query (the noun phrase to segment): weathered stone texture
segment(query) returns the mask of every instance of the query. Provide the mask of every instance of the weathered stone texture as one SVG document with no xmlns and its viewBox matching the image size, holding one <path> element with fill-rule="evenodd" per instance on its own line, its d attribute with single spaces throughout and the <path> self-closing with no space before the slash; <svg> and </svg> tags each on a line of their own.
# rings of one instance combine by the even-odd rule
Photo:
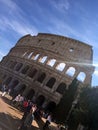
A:
<svg viewBox="0 0 98 130">
<path fill-rule="evenodd" d="M 55 35 L 51 34 L 44 34 L 40 33 L 36 36 L 27 35 L 23 37 L 17 42 L 15 47 L 12 48 L 7 56 L 5 56 L 1 62 L 0 67 L 1 80 L 9 86 L 10 86 L 19 92 L 22 88 L 23 89 L 22 93 L 26 96 L 30 97 L 29 96 L 31 90 L 32 91 L 31 98 L 33 98 L 37 99 L 40 95 L 42 98 L 41 102 L 40 100 L 40 105 L 51 102 L 58 104 L 63 94 L 63 90 L 64 91 L 69 88 L 68 87 L 74 78 L 78 78 L 82 84 L 91 84 L 92 77 L 93 71 L 94 73 L 94 68 L 92 64 L 93 60 L 93 55 L 92 46 L 86 44 L 76 40 L 62 36 Z M 61 85 L 62 90 L 58 89 L 58 88 L 61 83 Z M 69 68 L 69 73 L 68 71 Z M 65 73 L 68 72 L 67 74 Z"/>
</svg>

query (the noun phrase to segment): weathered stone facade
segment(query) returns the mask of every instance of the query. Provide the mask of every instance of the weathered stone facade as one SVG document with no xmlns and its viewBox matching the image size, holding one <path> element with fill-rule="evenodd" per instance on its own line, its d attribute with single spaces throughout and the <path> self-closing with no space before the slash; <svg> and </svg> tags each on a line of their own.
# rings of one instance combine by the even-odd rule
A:
<svg viewBox="0 0 98 130">
<path fill-rule="evenodd" d="M 91 84 L 92 76 L 94 69 L 92 65 L 93 55 L 92 46 L 86 44 L 76 40 L 69 38 L 61 36 L 56 35 L 39 33 L 37 36 L 25 35 L 27 36 L 22 37 L 10 51 L 7 56 L 5 56 L 1 62 L 0 67 L 0 73 L 2 82 L 7 84 L 10 88 L 15 90 L 15 92 L 21 92 L 27 97 L 38 102 L 38 104 L 43 106 L 44 108 L 47 104 L 49 105 L 50 103 L 53 107 L 54 106 L 59 103 L 60 100 L 65 90 L 68 89 L 69 84 L 71 83 L 74 78 L 76 78 L 83 84 Z"/>
</svg>

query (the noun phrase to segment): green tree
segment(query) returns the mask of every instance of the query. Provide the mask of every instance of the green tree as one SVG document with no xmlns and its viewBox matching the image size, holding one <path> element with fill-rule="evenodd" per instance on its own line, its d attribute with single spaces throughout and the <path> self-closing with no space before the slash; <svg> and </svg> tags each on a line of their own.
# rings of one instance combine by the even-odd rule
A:
<svg viewBox="0 0 98 130">
<path fill-rule="evenodd" d="M 74 97 L 76 93 L 78 85 L 78 83 L 76 77 L 69 86 L 65 93 L 61 99 L 60 103 L 58 105 L 54 111 L 55 118 L 58 119 L 59 122 L 65 122 L 66 118 L 67 117 L 72 105 L 73 100 L 74 102 Z"/>
<path fill-rule="evenodd" d="M 88 130 L 98 130 L 98 88 L 86 87 L 84 87 L 81 92 L 79 102 L 76 109 L 74 110 L 73 115 L 75 121 L 79 122 L 83 125 L 88 127 Z"/>
</svg>

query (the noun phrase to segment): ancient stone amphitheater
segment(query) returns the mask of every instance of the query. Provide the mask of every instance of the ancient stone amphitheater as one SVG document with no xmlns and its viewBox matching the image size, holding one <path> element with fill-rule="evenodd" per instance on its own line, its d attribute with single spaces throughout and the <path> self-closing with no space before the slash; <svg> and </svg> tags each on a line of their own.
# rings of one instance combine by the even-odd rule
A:
<svg viewBox="0 0 98 130">
<path fill-rule="evenodd" d="M 0 77 L 1 81 L 7 85 L 16 93 L 21 93 L 29 99 L 33 100 L 31 101 L 36 101 L 36 103 L 44 108 L 44 107 L 48 106 L 55 107 L 59 102 L 64 93 L 68 88 L 70 83 L 72 82 L 74 78 L 78 79 L 80 83 L 85 84 L 91 84 L 92 77 L 93 71 L 94 73 L 94 68 L 92 64 L 93 56 L 92 46 L 86 44 L 76 40 L 66 37 L 57 35 L 40 33 L 36 36 L 27 35 L 19 39 L 15 46 L 11 49 L 7 56 L 5 56 L 2 60 L 0 64 Z"/>
</svg>

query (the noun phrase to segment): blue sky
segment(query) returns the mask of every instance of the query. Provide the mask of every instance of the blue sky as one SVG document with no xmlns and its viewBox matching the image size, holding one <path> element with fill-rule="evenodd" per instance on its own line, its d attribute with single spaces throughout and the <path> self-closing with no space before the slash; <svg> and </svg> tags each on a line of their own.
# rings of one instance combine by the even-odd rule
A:
<svg viewBox="0 0 98 130">
<path fill-rule="evenodd" d="M 0 59 L 8 53 L 11 48 L 15 45 L 18 39 L 24 35 L 29 34 L 35 35 L 40 32 L 57 34 L 70 37 L 86 43 L 93 46 L 93 55 L 94 53 L 93 59 L 93 63 L 96 68 L 94 73 L 93 76 L 92 85 L 97 87 L 98 83 L 98 55 L 98 0 L 0 0 Z"/>
</svg>

